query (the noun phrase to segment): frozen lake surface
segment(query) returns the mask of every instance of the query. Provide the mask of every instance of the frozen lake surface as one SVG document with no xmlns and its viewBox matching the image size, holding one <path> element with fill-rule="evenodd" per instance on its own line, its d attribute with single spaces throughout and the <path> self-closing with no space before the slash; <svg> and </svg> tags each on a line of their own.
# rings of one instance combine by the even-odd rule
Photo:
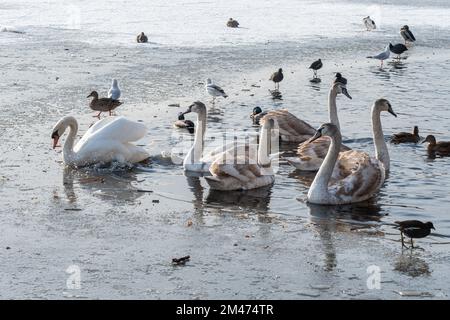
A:
<svg viewBox="0 0 450 320">
<path fill-rule="evenodd" d="M 435 134 L 439 140 L 450 140 L 449 124 L 450 42 L 450 5 L 445 1 L 386 1 L 381 7 L 369 1 L 170 1 L 3 1 L 0 5 L 0 30 L 3 25 L 25 33 L 0 32 L 0 91 L 2 95 L 0 125 L 0 298 L 38 298 L 239 299 L 384 298 L 408 299 L 397 291 L 439 299 L 448 299 L 450 262 L 448 238 L 450 231 L 450 158 L 428 159 L 424 145 L 388 145 L 391 157 L 391 172 L 378 197 L 369 203 L 342 207 L 319 207 L 306 204 L 306 196 L 312 176 L 301 174 L 282 162 L 273 187 L 249 192 L 220 193 L 211 191 L 203 178 L 185 177 L 181 167 L 160 156 L 179 147 L 179 141 L 190 141 L 191 134 L 171 128 L 176 115 L 197 99 L 210 104 L 202 84 L 208 76 L 218 82 L 230 96 L 219 101 L 208 117 L 208 139 L 230 129 L 254 132 L 248 115 L 256 105 L 266 109 L 286 108 L 315 127 L 327 120 L 327 94 L 334 72 L 341 72 L 348 80 L 348 89 L 353 99 L 337 98 L 344 143 L 353 148 L 373 152 L 369 108 L 378 97 L 388 98 L 399 117 L 381 116 L 386 139 L 393 133 L 410 130 L 418 124 L 421 136 Z M 113 76 L 119 80 L 124 103 L 116 113 L 146 123 L 150 133 L 140 142 L 152 154 L 152 164 L 146 169 L 75 170 L 63 168 L 60 151 L 51 149 L 51 129 L 59 118 L 70 113 L 78 119 L 82 135 L 94 121 L 86 96 L 95 89 L 105 96 Z M 381 71 L 377 62 L 364 57 L 380 52 L 388 42 L 402 42 L 398 30 L 408 23 L 418 39 L 400 65 L 389 64 Z M 416 242 L 424 250 L 402 251 L 394 221 L 408 219 L 433 221 L 437 235 Z M 283 100 L 272 100 L 268 92 L 274 85 L 266 79 L 281 66 L 286 74 L 281 86 Z M 367 267 L 377 266 L 381 272 L 381 289 L 367 288 Z M 81 289 L 67 289 L 68 266 L 80 268 Z M 321 84 L 310 84 L 310 63 L 322 57 Z M 361 19 L 369 14 L 381 27 L 375 32 L 365 32 Z M 171 258 L 190 255 L 192 260 L 183 267 L 172 267 Z M 150 44 L 135 44 L 135 36 L 142 31 L 149 35 Z M 224 26 L 229 16 L 238 20 L 243 28 L 230 29 Z M 294 151 L 297 145 L 282 145 L 283 151 Z"/>
</svg>

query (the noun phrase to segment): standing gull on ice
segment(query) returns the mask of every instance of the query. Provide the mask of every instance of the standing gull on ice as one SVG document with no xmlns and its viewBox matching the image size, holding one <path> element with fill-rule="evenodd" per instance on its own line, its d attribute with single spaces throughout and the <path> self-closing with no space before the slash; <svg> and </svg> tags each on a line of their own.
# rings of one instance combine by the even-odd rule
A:
<svg viewBox="0 0 450 320">
<path fill-rule="evenodd" d="M 363 18 L 363 21 L 365 26 L 367 30 L 367 31 L 371 31 L 376 29 L 376 25 L 374 21 L 369 17 L 371 16 L 366 16 L 368 17 Z"/>
<path fill-rule="evenodd" d="M 224 90 L 220 87 L 217 85 L 212 83 L 212 80 L 208 78 L 206 81 L 205 90 L 206 88 L 207 93 L 213 97 L 213 105 L 215 101 L 215 98 L 221 96 L 225 98 L 227 98 L 228 97 Z"/>
<path fill-rule="evenodd" d="M 112 85 L 108 92 L 108 98 L 110 98 L 113 100 L 117 100 L 119 99 L 121 95 L 121 91 L 118 85 L 118 83 L 116 79 L 113 79 L 112 81 Z"/>
<path fill-rule="evenodd" d="M 405 44 L 406 46 L 407 42 L 415 42 L 416 40 L 416 39 L 413 34 L 410 30 L 408 25 L 404 25 L 400 30 L 400 33 L 404 40 L 405 40 Z"/>
<path fill-rule="evenodd" d="M 389 58 L 390 54 L 390 46 L 389 44 L 385 47 L 384 51 L 374 56 L 369 56 L 366 58 L 371 58 L 376 59 L 381 61 L 381 63 L 380 67 L 384 66 L 383 65 L 383 61 Z"/>
</svg>

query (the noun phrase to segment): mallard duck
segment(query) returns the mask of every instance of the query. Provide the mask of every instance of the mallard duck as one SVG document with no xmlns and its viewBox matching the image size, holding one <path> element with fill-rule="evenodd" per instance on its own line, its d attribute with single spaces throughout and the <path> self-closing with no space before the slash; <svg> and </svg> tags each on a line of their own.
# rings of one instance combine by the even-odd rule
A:
<svg viewBox="0 0 450 320">
<path fill-rule="evenodd" d="M 190 120 L 186 120 L 183 113 L 179 113 L 178 118 L 178 119 L 173 125 L 174 127 L 179 128 L 187 129 L 190 133 L 193 133 L 194 131 L 195 126 L 194 122 Z"/>
<path fill-rule="evenodd" d="M 404 143 L 410 143 L 410 142 L 414 143 L 418 143 L 420 140 L 419 131 L 418 126 L 414 126 L 413 133 L 403 132 L 398 133 L 393 135 L 391 139 L 391 142 L 395 144 Z"/>
<path fill-rule="evenodd" d="M 147 43 L 148 41 L 148 37 L 143 33 L 145 32 L 141 32 L 137 37 L 137 42 L 140 43 Z"/>
<path fill-rule="evenodd" d="M 430 156 L 438 155 L 441 156 L 450 156 L 450 142 L 440 141 L 441 142 L 436 142 L 436 138 L 432 135 L 428 135 L 422 143 L 428 142 L 429 144 L 427 149 Z"/>
<path fill-rule="evenodd" d="M 91 97 L 93 98 L 89 105 L 91 109 L 95 111 L 99 111 L 99 113 L 95 116 L 99 118 L 102 112 L 109 112 L 110 116 L 112 111 L 123 103 L 118 100 L 115 100 L 111 98 L 99 98 L 98 94 L 96 91 L 92 91 L 87 97 L 87 98 Z"/>
<path fill-rule="evenodd" d="M 397 228 L 400 230 L 401 234 L 402 247 L 407 247 L 404 243 L 404 234 L 411 239 L 411 248 L 414 248 L 413 238 L 423 238 L 427 236 L 431 233 L 431 229 L 435 229 L 432 222 L 428 222 L 424 223 L 420 221 L 416 220 L 408 220 L 404 221 L 394 221 L 398 226 Z"/>
<path fill-rule="evenodd" d="M 273 81 L 275 84 L 275 90 L 279 90 L 279 83 L 283 80 L 284 76 L 283 75 L 282 68 L 279 68 L 279 70 L 273 73 L 270 78 L 269 80 Z"/>
</svg>

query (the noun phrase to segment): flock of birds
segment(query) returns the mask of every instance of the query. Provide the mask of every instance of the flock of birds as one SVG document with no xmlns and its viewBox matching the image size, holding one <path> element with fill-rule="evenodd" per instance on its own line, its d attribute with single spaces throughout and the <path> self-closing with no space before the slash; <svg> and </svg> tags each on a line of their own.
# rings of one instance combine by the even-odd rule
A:
<svg viewBox="0 0 450 320">
<path fill-rule="evenodd" d="M 296 156 L 283 158 L 298 171 L 317 172 L 307 194 L 307 202 L 323 205 L 340 205 L 365 201 L 375 196 L 382 186 L 390 169 L 390 158 L 383 132 L 380 114 L 386 112 L 397 117 L 390 102 L 383 98 L 374 102 L 370 112 L 375 150 L 374 155 L 343 145 L 337 109 L 337 96 L 341 94 L 352 100 L 347 88 L 347 79 L 337 72 L 328 92 L 328 112 L 329 122 L 322 124 L 317 130 L 305 121 L 300 119 L 285 109 L 264 111 L 259 107 L 254 107 L 251 117 L 254 124 L 260 125 L 259 143 L 228 143 L 205 154 L 204 150 L 207 121 L 207 106 L 198 100 L 193 103 L 183 112 L 179 114 L 174 126 L 187 129 L 194 134 L 194 141 L 183 161 L 183 169 L 188 172 L 205 173 L 204 177 L 211 189 L 225 191 L 255 189 L 273 184 L 275 179 L 272 161 L 281 154 L 271 154 L 271 142 L 273 138 L 288 142 L 298 143 Z M 77 167 L 110 162 L 137 163 L 149 159 L 149 153 L 143 148 L 132 143 L 144 137 L 147 131 L 145 124 L 130 121 L 124 117 L 108 117 L 101 119 L 91 126 L 79 141 L 75 144 L 78 127 L 76 119 L 70 115 L 59 120 L 52 130 L 53 148 L 57 147 L 60 138 L 69 127 L 69 133 L 63 148 L 63 160 L 66 165 Z M 108 97 L 100 98 L 96 91 L 91 92 L 90 108 L 99 113 L 95 116 L 99 118 L 102 112 L 109 112 L 110 116 L 113 110 L 123 103 L 119 100 L 121 93 L 117 80 L 113 79 L 111 88 L 108 92 Z M 396 222 L 402 236 L 402 245 L 404 245 L 403 235 L 413 239 L 427 236 L 435 226 L 430 222 L 425 223 L 415 220 Z M 435 137 L 430 135 L 422 142 L 428 142 L 428 153 L 435 155 L 450 156 L 450 142 L 436 142 Z M 417 126 L 412 133 L 404 132 L 392 135 L 391 143 L 417 143 L 421 140 Z M 217 97 L 227 97 L 225 90 L 207 78 L 205 85 L 206 92 L 211 96 L 213 105 Z M 269 79 L 275 83 L 275 92 L 279 92 L 279 86 L 283 78 L 283 71 L 280 67 Z M 407 25 L 400 30 L 405 42 L 416 41 Z M 320 59 L 311 64 L 310 68 L 314 73 L 312 81 L 318 81 L 317 71 L 324 65 Z M 384 61 L 390 50 L 397 54 L 402 54 L 395 51 L 400 45 L 389 45 L 382 55 L 372 57 Z M 376 29 L 376 23 L 369 17 L 365 17 L 364 23 L 368 30 Z M 197 123 L 185 119 L 185 114 L 196 113 Z"/>
</svg>

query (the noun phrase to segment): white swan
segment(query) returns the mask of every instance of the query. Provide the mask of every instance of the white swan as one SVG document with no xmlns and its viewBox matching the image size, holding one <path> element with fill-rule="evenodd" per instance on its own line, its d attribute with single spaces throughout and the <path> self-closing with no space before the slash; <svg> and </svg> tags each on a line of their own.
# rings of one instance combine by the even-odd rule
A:
<svg viewBox="0 0 450 320">
<path fill-rule="evenodd" d="M 63 149 L 63 160 L 66 165 L 78 167 L 99 163 L 106 163 L 115 161 L 125 163 L 136 163 L 146 159 L 150 156 L 144 149 L 131 143 L 144 137 L 147 131 L 146 127 L 142 124 L 131 121 L 123 117 L 106 117 L 92 125 L 74 147 L 75 140 L 78 130 L 78 124 L 75 118 L 71 116 L 66 116 L 59 120 L 53 129 L 51 138 L 53 139 L 53 149 L 57 146 L 59 139 L 69 127 L 69 133 Z"/>
<path fill-rule="evenodd" d="M 360 152 L 352 163 L 353 165 L 346 168 L 346 170 L 340 170 L 341 174 L 346 173 L 338 178 L 332 177 L 335 166 L 338 167 L 340 163 L 336 164 L 340 153 L 341 135 L 337 126 L 330 123 L 326 123 L 321 126 L 310 140 L 314 140 L 322 136 L 329 136 L 332 140 L 327 154 L 308 192 L 307 198 L 310 203 L 325 205 L 335 205 L 346 204 L 364 201 L 371 198 L 381 187 L 385 179 L 385 171 L 382 163 L 378 160 L 369 156 L 367 153 Z M 351 153 L 356 151 L 347 151 Z"/>
<path fill-rule="evenodd" d="M 242 145 L 235 148 L 231 148 L 218 155 L 211 165 L 209 169 L 212 175 L 205 178 L 211 189 L 228 191 L 233 190 L 246 190 L 260 188 L 272 184 L 275 179 L 274 173 L 271 164 L 270 152 L 272 135 L 274 126 L 274 119 L 269 119 L 262 125 L 260 133 L 260 141 L 257 150 L 257 155 L 255 152 L 256 145 L 250 145 L 246 146 Z"/>
<path fill-rule="evenodd" d="M 330 143 L 330 139 L 327 137 L 321 137 L 313 141 L 309 140 L 299 145 L 297 152 L 297 157 L 289 157 L 285 159 L 298 170 L 307 171 L 318 171 L 328 151 Z M 337 95 L 342 93 L 350 99 L 352 99 L 348 92 L 346 87 L 347 81 L 340 73 L 337 73 L 329 92 L 328 99 L 329 122 L 335 124 L 340 131 L 340 126 L 337 112 L 336 101 Z M 347 151 L 351 149 L 341 144 L 341 151 Z"/>
<path fill-rule="evenodd" d="M 326 124 L 322 126 L 311 140 L 317 139 L 321 136 L 326 135 L 331 137 L 331 143 L 327 154 L 314 180 L 308 193 L 308 202 L 320 204 L 342 204 L 363 201 L 372 197 L 380 188 L 390 168 L 390 162 L 389 155 L 382 129 L 380 116 L 383 111 L 389 112 L 396 117 L 391 105 L 387 99 L 377 99 L 372 108 L 372 123 L 373 137 L 375 148 L 376 158 L 371 157 L 365 152 L 353 150 L 343 152 L 339 152 L 341 141 L 341 135 L 337 126 L 330 124 Z"/>
<path fill-rule="evenodd" d="M 216 156 L 231 147 L 235 146 L 234 142 L 221 146 L 210 152 L 207 155 L 203 156 L 204 146 L 204 137 L 206 129 L 207 117 L 207 110 L 205 104 L 199 101 L 196 101 L 188 107 L 187 111 L 183 112 L 178 116 L 183 116 L 188 113 L 192 112 L 197 113 L 197 123 L 195 126 L 195 132 L 193 145 L 185 157 L 183 163 L 183 167 L 185 171 L 205 173 L 209 172 L 209 168 Z"/>
</svg>

